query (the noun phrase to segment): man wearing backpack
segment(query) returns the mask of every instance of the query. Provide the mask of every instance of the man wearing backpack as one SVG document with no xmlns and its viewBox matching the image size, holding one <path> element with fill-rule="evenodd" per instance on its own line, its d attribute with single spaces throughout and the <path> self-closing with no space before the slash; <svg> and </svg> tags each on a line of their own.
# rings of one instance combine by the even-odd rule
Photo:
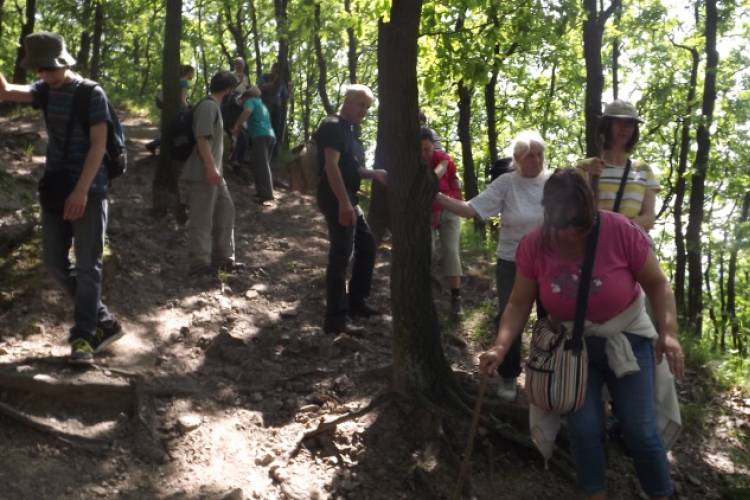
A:
<svg viewBox="0 0 750 500">
<path fill-rule="evenodd" d="M 91 91 L 88 119 L 89 131 L 86 135 L 74 108 L 75 95 L 83 79 L 71 70 L 76 60 L 66 51 L 64 38 L 55 33 L 41 32 L 26 36 L 24 40 L 26 57 L 20 63 L 22 67 L 36 71 L 41 80 L 29 85 L 10 85 L 0 73 L 0 99 L 31 104 L 36 109 L 42 108 L 45 114 L 48 139 L 44 174 L 40 184 L 40 191 L 43 262 L 50 275 L 74 302 L 74 323 L 70 330 L 71 353 L 69 361 L 75 364 L 93 364 L 93 355 L 124 335 L 119 322 L 101 301 L 103 251 L 107 220 L 109 178 L 103 162 L 106 147 L 108 122 L 114 123 L 104 91 L 98 85 Z M 71 245 L 75 256 L 75 265 L 68 259 Z"/>
<path fill-rule="evenodd" d="M 234 226 L 235 214 L 233 202 L 223 176 L 223 123 L 220 106 L 223 100 L 228 97 L 237 82 L 236 78 L 230 71 L 220 71 L 212 77 L 209 88 L 210 94 L 193 109 L 192 122 L 196 144 L 186 161 L 180 178 L 185 188 L 189 210 L 188 250 L 190 274 L 194 276 L 206 275 L 214 272 L 218 269 L 229 271 L 240 269 L 244 266 L 235 262 L 234 237 Z"/>
<path fill-rule="evenodd" d="M 326 312 L 324 332 L 334 334 L 341 333 L 354 334 L 361 333 L 364 329 L 351 323 L 346 316 L 368 317 L 379 314 L 379 311 L 365 303 L 370 291 L 376 253 L 375 239 L 359 206 L 357 196 L 361 179 L 375 179 L 386 185 L 386 171 L 368 169 L 360 166 L 356 156 L 352 126 L 364 119 L 372 103 L 373 97 L 372 91 L 364 85 L 351 85 L 347 91 L 339 115 L 330 116 L 325 119 L 313 136 L 318 148 L 319 161 L 323 168 L 323 175 L 317 191 L 318 205 L 327 222 L 330 246 L 326 277 Z M 353 249 L 354 254 L 351 277 L 347 295 L 346 279 L 347 269 Z"/>
</svg>

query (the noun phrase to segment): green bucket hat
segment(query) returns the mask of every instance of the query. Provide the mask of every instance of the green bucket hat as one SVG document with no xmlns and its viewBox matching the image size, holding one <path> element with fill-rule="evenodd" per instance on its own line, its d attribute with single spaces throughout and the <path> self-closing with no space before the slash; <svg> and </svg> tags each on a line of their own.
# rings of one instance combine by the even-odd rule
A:
<svg viewBox="0 0 750 500">
<path fill-rule="evenodd" d="M 76 61 L 67 51 L 65 46 L 65 42 L 62 36 L 56 33 L 46 32 L 40 32 L 27 35 L 24 40 L 25 49 L 26 55 L 20 63 L 21 67 L 28 69 L 51 68 L 61 68 L 75 65 Z"/>
<path fill-rule="evenodd" d="M 631 119 L 644 124 L 646 122 L 640 117 L 636 108 L 634 105 L 628 102 L 620 100 L 615 100 L 607 105 L 602 116 L 607 117 L 625 119 Z"/>
</svg>

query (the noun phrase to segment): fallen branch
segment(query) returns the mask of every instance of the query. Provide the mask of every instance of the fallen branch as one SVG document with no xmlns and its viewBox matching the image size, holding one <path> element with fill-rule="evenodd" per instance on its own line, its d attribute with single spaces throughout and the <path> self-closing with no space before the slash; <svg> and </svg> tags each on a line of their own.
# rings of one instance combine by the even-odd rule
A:
<svg viewBox="0 0 750 500">
<path fill-rule="evenodd" d="M 18 422 L 31 428 L 62 440 L 70 444 L 81 444 L 101 446 L 105 446 L 109 443 L 103 440 L 74 434 L 59 430 L 53 427 L 35 420 L 21 412 L 7 405 L 0 403 L 0 414 L 4 415 Z"/>
</svg>

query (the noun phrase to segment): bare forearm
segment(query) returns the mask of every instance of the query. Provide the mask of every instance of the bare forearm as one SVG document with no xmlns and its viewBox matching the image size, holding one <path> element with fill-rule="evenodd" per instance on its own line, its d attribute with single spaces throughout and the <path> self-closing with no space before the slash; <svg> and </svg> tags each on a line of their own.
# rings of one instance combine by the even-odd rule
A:
<svg viewBox="0 0 750 500">
<path fill-rule="evenodd" d="M 248 119 L 252 112 L 252 110 L 246 107 L 238 118 L 234 126 L 235 129 L 239 127 Z"/>
<path fill-rule="evenodd" d="M 91 127 L 90 134 L 90 147 L 84 162 L 82 172 L 76 187 L 79 192 L 88 192 L 91 185 L 101 166 L 105 151 L 106 145 L 106 136 L 107 122 L 100 122 Z"/>
<path fill-rule="evenodd" d="M 660 337 L 665 336 L 677 337 L 676 306 L 674 295 L 669 282 L 665 280 L 647 288 L 644 287 L 644 291 L 650 302 L 657 325 L 657 330 Z"/>
<path fill-rule="evenodd" d="M 348 194 L 346 191 L 342 176 L 339 168 L 337 164 L 326 163 L 325 169 L 328 181 L 331 188 L 339 203 L 350 202 Z"/>
<path fill-rule="evenodd" d="M 648 214 L 641 214 L 636 217 L 632 219 L 633 222 L 644 229 L 644 230 L 648 231 L 654 227 L 655 223 L 655 216 Z"/>
<path fill-rule="evenodd" d="M 498 329 L 498 333 L 494 345 L 496 347 L 502 346 L 506 353 L 518 336 L 522 331 L 531 312 L 531 302 L 527 307 L 526 305 L 509 301 L 504 311 Z"/>
<path fill-rule="evenodd" d="M 18 102 L 31 103 L 33 99 L 29 86 L 12 84 L 8 83 L 2 74 L 0 74 L 0 100 Z"/>
<path fill-rule="evenodd" d="M 461 217 L 469 218 L 478 217 L 479 215 L 473 207 L 464 201 L 451 198 L 439 192 L 436 196 L 435 201 L 450 212 Z"/>
</svg>

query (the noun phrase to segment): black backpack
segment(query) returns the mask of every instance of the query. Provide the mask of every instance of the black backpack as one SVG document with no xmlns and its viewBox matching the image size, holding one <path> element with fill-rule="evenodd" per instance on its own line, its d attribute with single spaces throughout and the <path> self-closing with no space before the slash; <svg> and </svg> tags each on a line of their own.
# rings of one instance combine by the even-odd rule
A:
<svg viewBox="0 0 750 500">
<path fill-rule="evenodd" d="M 169 156 L 175 160 L 184 162 L 189 158 L 195 146 L 196 142 L 193 126 L 193 118 L 194 110 L 211 97 L 206 97 L 194 107 L 186 109 L 181 109 L 178 114 L 171 119 L 164 131 L 163 142 L 165 150 Z"/>
<path fill-rule="evenodd" d="M 123 129 L 115 110 L 110 101 L 105 98 L 111 120 L 107 122 L 107 128 L 105 152 L 103 160 L 110 181 L 124 174 L 127 169 L 127 151 Z M 77 118 L 85 134 L 89 134 L 90 128 L 89 117 L 91 96 L 94 89 L 101 84 L 84 78 L 78 85 L 74 94 L 70 119 L 66 134 L 63 160 L 67 159 L 72 138 L 73 118 Z M 49 85 L 44 84 L 39 87 L 39 96 L 46 123 L 48 120 L 47 112 L 49 101 Z"/>
<path fill-rule="evenodd" d="M 221 111 L 223 122 L 223 127 L 225 131 L 231 135 L 235 124 L 242 113 L 244 109 L 240 93 L 235 92 L 231 92 L 226 100 L 226 102 L 221 105 Z"/>
</svg>

